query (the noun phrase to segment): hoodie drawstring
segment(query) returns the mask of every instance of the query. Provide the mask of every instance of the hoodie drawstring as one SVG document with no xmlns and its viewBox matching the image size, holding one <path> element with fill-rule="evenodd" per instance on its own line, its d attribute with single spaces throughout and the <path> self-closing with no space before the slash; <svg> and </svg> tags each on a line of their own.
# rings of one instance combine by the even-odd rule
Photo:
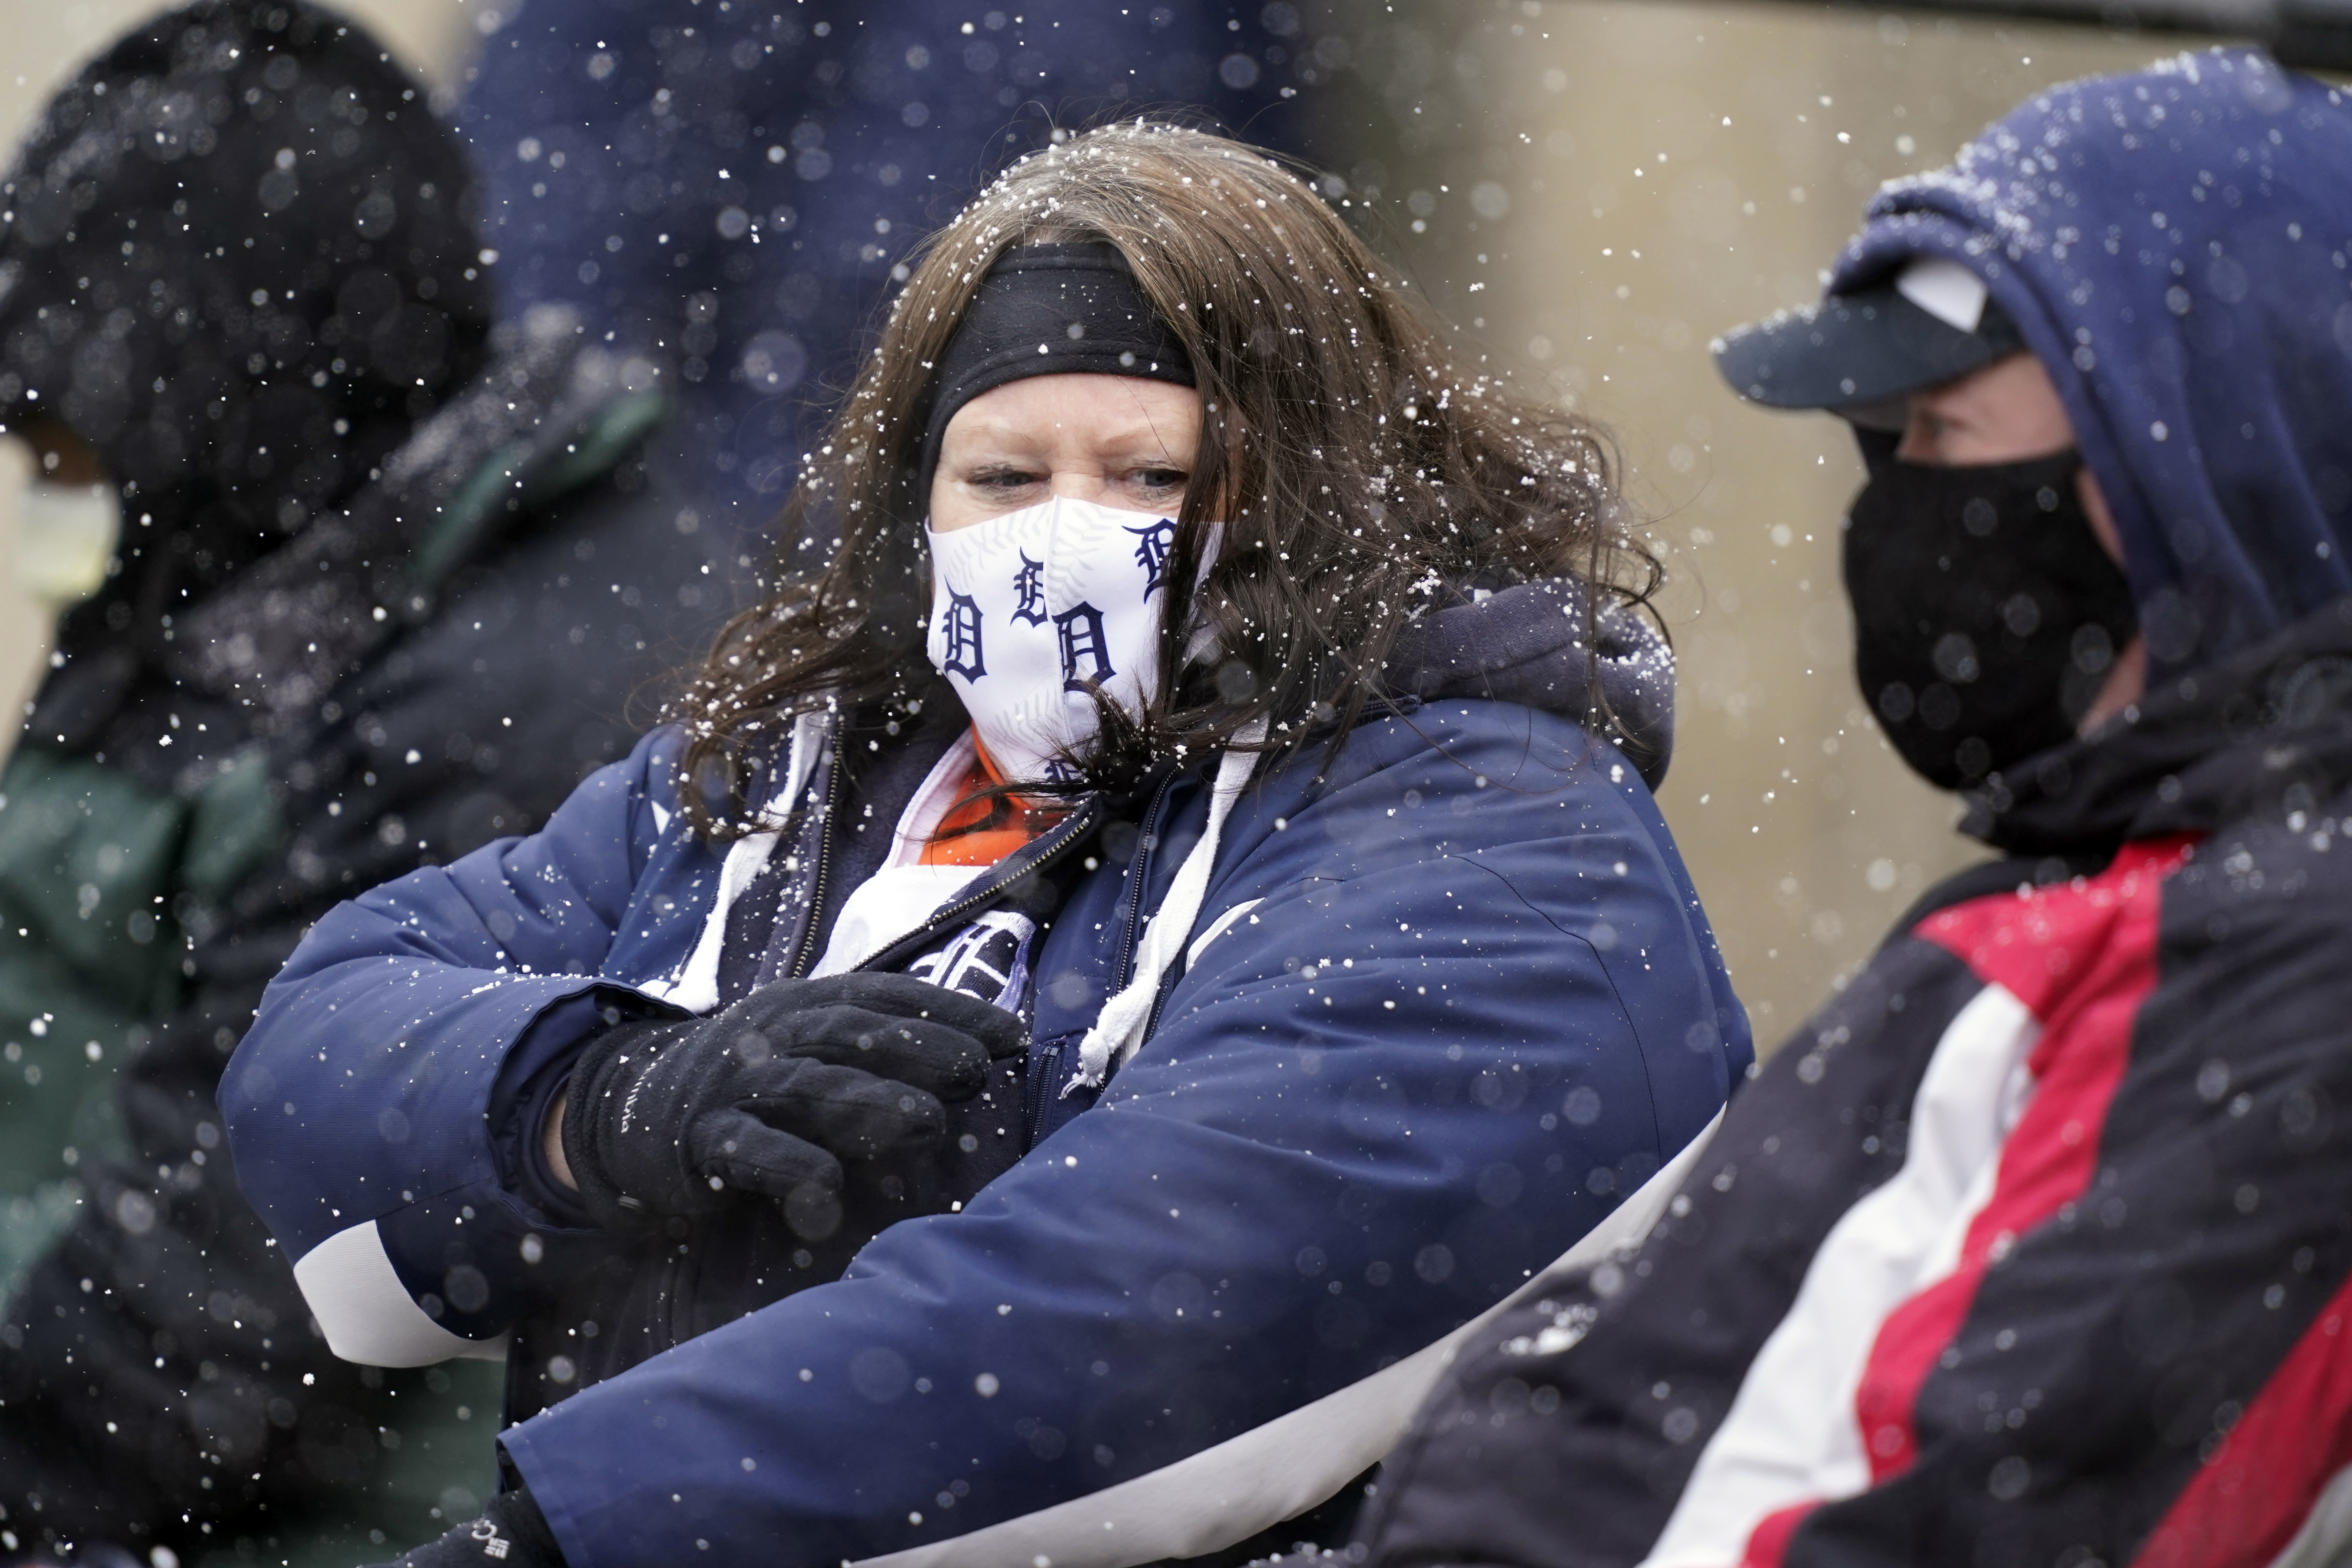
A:
<svg viewBox="0 0 2352 1568">
<path fill-rule="evenodd" d="M 1080 1044 L 1078 1071 L 1062 1092 L 1065 1097 L 1081 1088 L 1100 1089 L 1114 1061 L 1122 1064 L 1139 1049 L 1164 975 L 1181 954 L 1200 912 L 1225 821 L 1255 771 L 1259 752 L 1228 749 L 1220 761 L 1203 834 L 1178 870 L 1160 907 L 1150 918 L 1128 985 L 1108 1000 Z M 1235 742 L 1252 745 L 1263 739 L 1266 727 L 1262 721 L 1236 733 Z"/>
</svg>

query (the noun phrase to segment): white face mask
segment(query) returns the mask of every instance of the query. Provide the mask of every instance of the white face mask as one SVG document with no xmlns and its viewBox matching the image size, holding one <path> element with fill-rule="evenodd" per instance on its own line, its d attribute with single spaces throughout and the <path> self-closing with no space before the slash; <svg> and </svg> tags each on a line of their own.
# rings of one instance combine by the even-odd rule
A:
<svg viewBox="0 0 2352 1568">
<path fill-rule="evenodd" d="M 89 597 L 103 584 L 121 531 L 122 513 L 120 494 L 111 485 L 66 486 L 41 479 L 37 458 L 22 465 L 26 479 L 14 493 L 16 541 L 15 575 L 19 591 L 60 611 Z M 29 455 L 29 446 L 17 437 L 8 437 L 25 447 Z"/>
<path fill-rule="evenodd" d="M 18 521 L 18 576 L 25 591 L 62 609 L 88 598 L 103 584 L 120 535 L 122 515 L 120 496 L 111 486 L 70 487 L 36 481 L 20 495 Z"/>
<path fill-rule="evenodd" d="M 933 563 L 934 597 L 926 646 L 931 664 L 951 680 L 987 752 L 1009 782 L 1052 780 L 1067 771 L 1058 753 L 1081 749 L 1098 728 L 1092 689 L 1096 688 L 1136 715 L 1159 694 L 1159 637 L 1176 531 L 1173 519 L 1058 497 L 1052 501 L 941 534 L 926 529 Z"/>
</svg>

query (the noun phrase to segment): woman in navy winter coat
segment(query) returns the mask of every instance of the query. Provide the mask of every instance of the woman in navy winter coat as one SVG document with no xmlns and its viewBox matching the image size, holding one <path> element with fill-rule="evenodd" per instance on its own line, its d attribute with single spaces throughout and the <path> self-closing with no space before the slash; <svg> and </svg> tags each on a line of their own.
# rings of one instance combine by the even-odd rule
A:
<svg viewBox="0 0 2352 1568">
<path fill-rule="evenodd" d="M 1354 1382 L 1454 1329 L 1561 1252 L 1709 1122 L 1752 1055 L 1703 916 L 1650 795 L 1671 738 L 1671 661 L 1633 613 L 1655 573 L 1623 532 L 1601 444 L 1586 426 L 1457 372 L 1396 280 L 1302 181 L 1244 147 L 1190 132 L 1134 125 L 1094 132 L 1016 165 L 923 251 L 832 435 L 805 468 L 784 536 L 837 529 L 843 542 L 824 574 L 781 583 L 726 632 L 671 725 L 584 784 L 541 832 L 397 880 L 323 919 L 273 986 L 223 1089 L 238 1171 L 340 1353 L 393 1364 L 507 1351 L 510 1492 L 416 1562 L 831 1563 L 936 1541 L 1153 1470 Z"/>
</svg>

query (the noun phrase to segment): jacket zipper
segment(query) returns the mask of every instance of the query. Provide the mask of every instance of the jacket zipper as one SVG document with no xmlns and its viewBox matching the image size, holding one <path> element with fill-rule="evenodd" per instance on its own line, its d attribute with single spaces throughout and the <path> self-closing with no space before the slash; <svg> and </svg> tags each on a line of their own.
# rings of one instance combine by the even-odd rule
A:
<svg viewBox="0 0 2352 1568">
<path fill-rule="evenodd" d="M 1049 865 L 1087 837 L 1099 813 L 1098 801 L 1089 797 L 1040 840 L 1032 858 L 1008 871 L 1002 867 L 986 878 L 973 890 L 934 913 L 922 926 L 867 960 L 860 968 L 889 970 L 915 955 L 908 950 L 957 923 L 964 915 L 991 902 L 1013 881 Z"/>
<path fill-rule="evenodd" d="M 1040 1053 L 1035 1071 L 1024 1083 L 1027 1127 L 1024 1152 L 1035 1146 L 1042 1133 L 1043 1125 L 1055 1092 L 1066 1044 L 1057 1040 Z"/>
<path fill-rule="evenodd" d="M 829 756 L 825 799 L 810 904 L 802 938 L 788 978 L 803 978 L 814 960 L 815 939 L 821 924 L 829 874 L 842 770 L 837 752 Z"/>
<path fill-rule="evenodd" d="M 909 950 L 918 948 L 972 910 L 992 900 L 1012 881 L 1049 865 L 1091 834 L 1100 810 L 1098 799 L 1089 798 L 1046 835 L 1033 857 L 1010 873 L 1002 870 L 984 879 L 978 889 L 935 914 L 923 927 L 867 961 L 864 967 L 892 969 L 913 955 Z M 1045 1115 L 1050 1087 L 1056 1079 L 1065 1047 L 1060 1042 L 1045 1047 L 1024 1076 L 1024 1116 L 1027 1135 L 1024 1148 L 1034 1146 Z M 1034 981 L 1032 997 L 1024 1003 L 1024 1023 L 1034 1019 Z"/>
</svg>

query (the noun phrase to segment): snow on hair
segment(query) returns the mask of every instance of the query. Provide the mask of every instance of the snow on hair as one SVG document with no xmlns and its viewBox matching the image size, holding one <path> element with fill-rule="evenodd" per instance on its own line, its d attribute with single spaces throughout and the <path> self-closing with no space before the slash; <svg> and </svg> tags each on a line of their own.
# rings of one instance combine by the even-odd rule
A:
<svg viewBox="0 0 2352 1568">
<path fill-rule="evenodd" d="M 932 369 L 989 265 L 1015 244 L 1108 240 L 1129 259 L 1143 291 L 1191 354 L 1205 421 L 1168 581 L 1192 585 L 1210 524 L 1227 525 L 1212 571 L 1169 607 L 1169 627 L 1207 627 L 1206 637 L 1164 637 L 1162 695 L 1138 725 L 1107 711 L 1102 745 L 1085 786 L 1120 788 L 1157 759 L 1206 753 L 1260 723 L 1273 750 L 1342 734 L 1382 688 L 1383 661 L 1398 632 L 1446 589 L 1571 574 L 1602 589 L 1590 599 L 1645 604 L 1662 578 L 1659 564 L 1627 527 L 1607 437 L 1586 421 L 1461 367 L 1410 290 L 1301 176 L 1258 149 L 1191 129 L 1130 121 L 1087 131 L 1015 162 L 909 258 L 910 273 L 828 435 L 813 453 L 782 520 L 785 561 L 765 602 L 730 623 L 673 716 L 688 730 L 686 801 L 704 832 L 735 834 L 758 759 L 788 716 L 836 698 L 845 710 L 907 711 L 930 690 L 920 623 L 929 605 L 924 496 L 912 493 Z M 822 571 L 791 570 L 796 542 L 839 537 Z M 1213 647 L 1210 658 L 1187 663 L 1186 647 Z"/>
</svg>

